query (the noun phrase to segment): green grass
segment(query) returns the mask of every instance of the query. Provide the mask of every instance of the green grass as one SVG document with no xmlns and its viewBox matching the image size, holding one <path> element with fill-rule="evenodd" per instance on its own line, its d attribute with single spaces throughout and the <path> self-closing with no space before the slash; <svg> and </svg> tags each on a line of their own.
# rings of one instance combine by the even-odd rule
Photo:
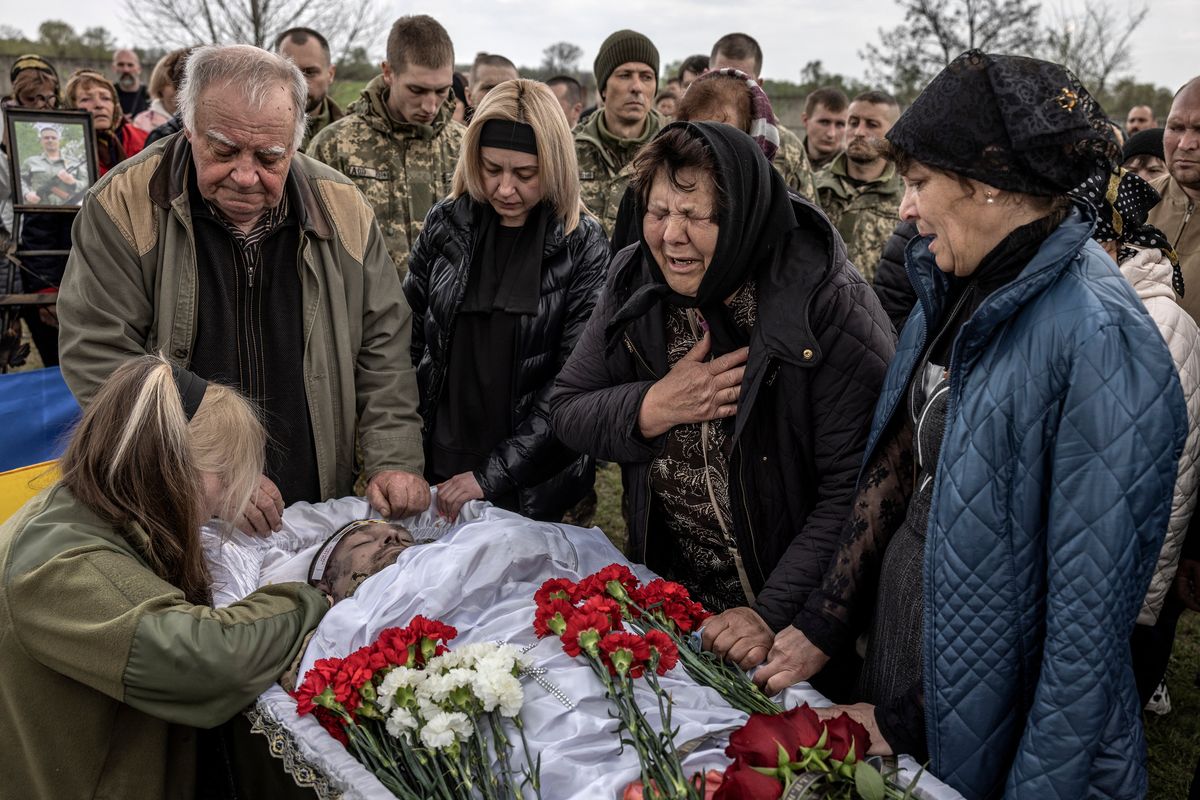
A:
<svg viewBox="0 0 1200 800">
<path fill-rule="evenodd" d="M 344 110 L 353 102 L 357 100 L 366 84 L 366 81 L 347 81 L 335 80 L 331 88 L 330 93 L 334 101 Z"/>
<path fill-rule="evenodd" d="M 1186 611 L 1180 622 L 1172 658 L 1168 668 L 1167 681 L 1173 708 L 1171 713 L 1162 717 L 1152 714 L 1146 714 L 1146 733 L 1149 749 L 1149 800 L 1181 800 L 1187 797 L 1188 789 L 1200 750 L 1200 691 L 1193 684 L 1200 666 L 1200 616 Z M 597 472 L 597 507 L 594 523 L 605 532 L 618 548 L 623 549 L 626 531 L 621 511 L 621 487 L 619 466 L 608 463 Z"/>
<path fill-rule="evenodd" d="M 1200 691 L 1193 684 L 1200 666 L 1200 616 L 1186 611 L 1180 620 L 1174 647 L 1167 674 L 1167 682 L 1172 704 L 1172 713 L 1162 717 L 1146 714 L 1146 734 L 1149 750 L 1149 800 L 1180 800 L 1187 797 L 1188 789 L 1200 750 Z"/>
</svg>

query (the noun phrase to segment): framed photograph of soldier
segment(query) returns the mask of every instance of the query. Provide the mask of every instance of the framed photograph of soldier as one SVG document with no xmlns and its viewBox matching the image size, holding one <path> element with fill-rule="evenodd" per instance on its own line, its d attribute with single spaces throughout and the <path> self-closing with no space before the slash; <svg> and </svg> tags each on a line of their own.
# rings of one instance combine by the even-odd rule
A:
<svg viewBox="0 0 1200 800">
<path fill-rule="evenodd" d="M 91 114 L 85 111 L 40 110 L 9 107 L 4 110 L 13 206 L 18 212 L 77 212 L 87 188 L 97 179 L 98 173 Z"/>
</svg>

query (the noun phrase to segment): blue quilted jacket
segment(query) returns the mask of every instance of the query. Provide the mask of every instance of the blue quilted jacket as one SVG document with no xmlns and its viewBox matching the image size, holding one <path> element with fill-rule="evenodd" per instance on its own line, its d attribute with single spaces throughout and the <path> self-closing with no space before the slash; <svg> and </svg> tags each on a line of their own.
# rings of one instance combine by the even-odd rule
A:
<svg viewBox="0 0 1200 800">
<path fill-rule="evenodd" d="M 1186 436 L 1186 408 L 1174 365 L 1161 336 L 1128 282 L 1091 237 L 1092 219 L 1076 207 L 1016 279 L 990 295 L 960 331 L 951 350 L 947 427 L 936 474 L 925 556 L 924 672 L 926 728 L 932 771 L 969 798 L 1136 798 L 1146 793 L 1145 748 L 1129 653 L 1129 637 L 1166 529 L 1179 456 Z M 876 412 L 867 453 L 871 453 L 898 407 L 934 320 L 940 319 L 947 281 L 920 237 L 907 247 L 907 269 L 920 301 L 905 327 Z"/>
</svg>

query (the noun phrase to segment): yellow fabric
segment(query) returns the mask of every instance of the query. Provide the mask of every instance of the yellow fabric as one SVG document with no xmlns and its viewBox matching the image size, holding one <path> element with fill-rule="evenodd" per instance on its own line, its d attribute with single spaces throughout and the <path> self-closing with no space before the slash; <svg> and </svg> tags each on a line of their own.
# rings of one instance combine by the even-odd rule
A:
<svg viewBox="0 0 1200 800">
<path fill-rule="evenodd" d="M 0 473 L 0 523 L 5 521 L 38 492 L 50 486 L 59 476 L 57 462 L 45 462 Z"/>
</svg>

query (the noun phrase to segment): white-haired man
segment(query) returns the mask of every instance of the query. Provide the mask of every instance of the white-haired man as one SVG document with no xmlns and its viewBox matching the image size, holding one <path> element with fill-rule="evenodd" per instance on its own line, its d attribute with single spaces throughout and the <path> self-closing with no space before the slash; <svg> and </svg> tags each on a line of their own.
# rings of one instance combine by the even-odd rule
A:
<svg viewBox="0 0 1200 800">
<path fill-rule="evenodd" d="M 185 135 L 167 138 L 111 171 L 85 196 L 59 300 L 61 369 L 76 398 L 85 405 L 111 370 L 130 356 L 158 351 L 205 378 L 237 387 L 262 408 L 271 442 L 261 487 L 238 523 L 244 530 L 262 533 L 277 529 L 284 502 L 323 500 L 352 493 L 357 472 L 367 479 L 367 498 L 386 516 L 401 516 L 428 507 L 416 383 L 409 356 L 410 313 L 372 210 L 348 178 L 296 152 L 305 130 L 306 81 L 294 64 L 275 54 L 250 46 L 200 47 L 189 58 L 179 100 Z M 356 467 L 356 438 L 361 448 L 362 468 Z"/>
</svg>

